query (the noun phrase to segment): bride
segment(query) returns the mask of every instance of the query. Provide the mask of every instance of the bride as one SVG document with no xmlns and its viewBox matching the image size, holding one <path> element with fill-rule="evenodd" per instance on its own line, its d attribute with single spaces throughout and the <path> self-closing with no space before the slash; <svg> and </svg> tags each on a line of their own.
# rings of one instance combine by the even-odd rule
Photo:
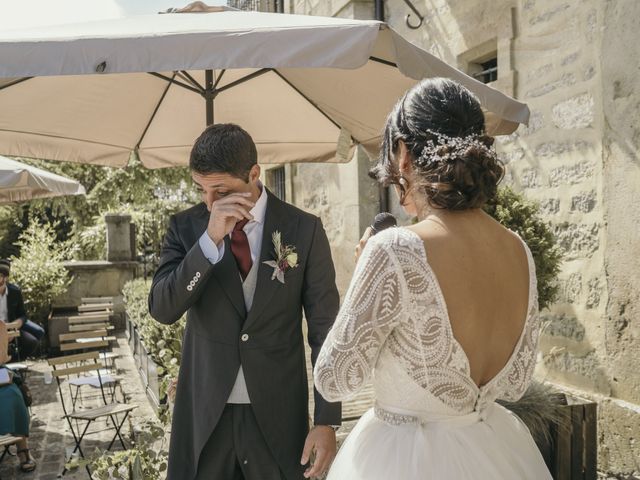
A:
<svg viewBox="0 0 640 480">
<path fill-rule="evenodd" d="M 484 117 L 478 99 L 462 85 L 447 79 L 424 80 L 407 92 L 387 119 L 380 162 L 372 172 L 383 185 L 395 185 L 405 211 L 420 220 L 410 227 L 389 229 L 361 242 L 363 249 L 341 311 L 322 348 L 314 370 L 315 385 L 328 401 L 348 400 L 373 377 L 376 407 L 365 413 L 343 445 L 329 472 L 328 480 L 499 479 L 552 479 L 550 474 L 526 426 L 515 415 L 495 402 L 496 398 L 514 401 L 522 396 L 531 380 L 535 364 L 539 325 L 535 268 L 529 248 L 516 234 L 504 228 L 481 209 L 494 195 L 505 170 L 491 147 L 493 139 L 485 135 Z"/>
</svg>

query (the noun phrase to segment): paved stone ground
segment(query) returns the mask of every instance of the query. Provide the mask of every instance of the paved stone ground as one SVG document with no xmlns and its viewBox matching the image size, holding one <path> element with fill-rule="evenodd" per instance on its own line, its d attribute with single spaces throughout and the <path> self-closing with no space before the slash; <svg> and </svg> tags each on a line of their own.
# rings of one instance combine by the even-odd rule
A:
<svg viewBox="0 0 640 480">
<path fill-rule="evenodd" d="M 72 449 L 74 445 L 73 438 L 66 422 L 62 417 L 63 413 L 55 380 L 50 384 L 44 384 L 44 374 L 49 368 L 44 360 L 29 362 L 30 370 L 27 379 L 34 401 L 31 411 L 31 427 L 29 443 L 32 454 L 38 465 L 35 471 L 27 474 L 20 472 L 18 458 L 8 455 L 0 465 L 0 480 L 52 480 L 58 478 L 63 469 L 66 449 Z M 125 441 L 130 435 L 131 425 L 145 419 L 155 418 L 155 414 L 148 402 L 124 335 L 118 336 L 118 345 L 114 350 L 123 356 L 117 360 L 118 373 L 123 379 L 122 388 L 126 395 L 128 403 L 140 405 L 132 414 L 132 420 L 127 422 L 123 428 Z M 83 450 L 88 456 L 97 449 L 105 450 L 115 431 L 106 429 L 106 421 L 95 422 L 90 431 L 98 431 L 87 436 L 83 442 Z M 66 473 L 64 478 L 69 480 L 84 479 L 88 478 L 85 468 Z M 86 400 L 86 405 L 96 405 L 97 400 Z"/>
</svg>

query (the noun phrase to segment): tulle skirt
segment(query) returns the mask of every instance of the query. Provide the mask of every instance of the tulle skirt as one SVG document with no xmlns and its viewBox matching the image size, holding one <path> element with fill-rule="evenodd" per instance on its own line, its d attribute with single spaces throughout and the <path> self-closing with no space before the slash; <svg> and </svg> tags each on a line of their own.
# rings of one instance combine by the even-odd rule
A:
<svg viewBox="0 0 640 480">
<path fill-rule="evenodd" d="M 342 446 L 330 470 L 327 480 L 410 480 L 414 479 L 435 480 L 552 480 L 551 476 L 540 453 L 527 428 L 515 415 L 498 404 L 494 404 L 487 414 L 481 418 L 476 414 L 422 421 L 422 423 L 406 423 L 394 424 L 372 409 L 361 418 Z"/>
</svg>

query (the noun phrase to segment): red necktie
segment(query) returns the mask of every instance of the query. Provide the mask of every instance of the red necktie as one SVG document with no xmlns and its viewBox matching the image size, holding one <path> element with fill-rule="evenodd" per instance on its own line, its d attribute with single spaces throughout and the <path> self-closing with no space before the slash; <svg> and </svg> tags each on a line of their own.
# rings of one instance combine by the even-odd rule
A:
<svg viewBox="0 0 640 480">
<path fill-rule="evenodd" d="M 236 223 L 231 238 L 231 250 L 236 260 L 243 281 L 245 280 L 252 266 L 251 253 L 246 233 L 243 230 L 244 226 L 248 223 L 248 219 L 244 219 Z"/>
</svg>

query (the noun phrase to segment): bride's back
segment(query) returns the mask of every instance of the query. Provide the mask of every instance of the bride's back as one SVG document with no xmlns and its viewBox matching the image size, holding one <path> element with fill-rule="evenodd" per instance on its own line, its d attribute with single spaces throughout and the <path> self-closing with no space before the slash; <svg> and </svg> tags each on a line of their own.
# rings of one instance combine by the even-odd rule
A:
<svg viewBox="0 0 640 480">
<path fill-rule="evenodd" d="M 508 361 L 524 328 L 527 312 L 529 293 L 529 276 L 527 255 L 519 238 L 479 209 L 460 212 L 438 212 L 410 228 L 423 240 L 429 264 L 437 279 L 443 294 L 454 336 L 468 357 L 473 381 L 480 387 L 496 376 Z"/>
</svg>

